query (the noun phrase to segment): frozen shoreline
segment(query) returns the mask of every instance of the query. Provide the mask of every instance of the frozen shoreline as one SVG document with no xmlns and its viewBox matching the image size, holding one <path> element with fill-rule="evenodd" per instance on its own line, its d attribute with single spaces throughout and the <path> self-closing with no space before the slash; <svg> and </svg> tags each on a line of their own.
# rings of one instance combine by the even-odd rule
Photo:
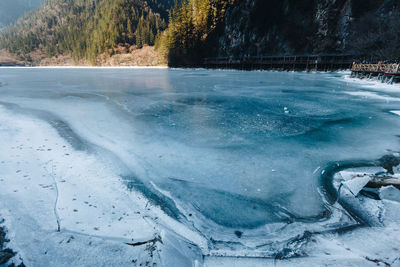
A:
<svg viewBox="0 0 400 267">
<path fill-rule="evenodd" d="M 40 120 L 10 113 L 1 106 L 0 111 L 0 133 L 3 148 L 0 152 L 0 182 L 2 189 L 0 193 L 0 217 L 4 218 L 10 240 L 9 247 L 18 253 L 12 262 L 18 265 L 22 259 L 27 266 L 69 266 L 73 264 L 77 266 L 94 265 L 99 266 L 134 265 L 156 263 L 157 266 L 232 266 L 266 266 L 273 265 L 280 266 L 320 264 L 330 263 L 335 266 L 351 266 L 356 264 L 375 266 L 368 258 L 375 259 L 373 251 L 382 244 L 373 240 L 385 233 L 384 229 L 371 230 L 366 228 L 355 230 L 349 235 L 332 234 L 315 236 L 312 242 L 302 245 L 305 255 L 298 259 L 294 258 L 281 261 L 270 259 L 237 257 L 204 257 L 204 264 L 201 251 L 182 237 L 185 233 L 174 227 L 174 223 L 159 208 L 149 205 L 141 194 L 127 191 L 120 179 L 103 167 L 94 155 L 75 151 L 48 125 Z M 393 236 L 384 241 L 386 247 L 395 246 L 400 237 Z M 360 236 L 367 241 L 363 251 L 359 246 Z M 57 213 L 59 218 L 61 231 L 57 232 Z M 139 243 L 144 245 L 130 246 L 125 243 Z M 54 206 L 59 191 L 57 207 Z"/>
<path fill-rule="evenodd" d="M 50 101 L 36 102 L 38 95 L 36 90 L 31 96 L 4 97 L 0 106 L 0 137 L 2 149 L 0 155 L 0 218 L 5 218 L 5 227 L 9 230 L 10 248 L 18 252 L 15 262 L 21 257 L 28 266 L 42 266 L 46 265 L 65 266 L 72 264 L 79 266 L 95 265 L 101 266 L 153 264 L 167 266 L 286 266 L 295 265 L 304 266 L 330 264 L 334 266 L 376 266 L 375 260 L 397 264 L 395 249 L 400 243 L 395 224 L 385 228 L 360 228 L 341 234 L 334 230 L 344 225 L 342 220 L 320 222 L 320 226 L 331 225 L 332 231 L 323 231 L 314 221 L 297 225 L 293 220 L 284 226 L 287 231 L 278 233 L 285 243 L 282 252 L 273 244 L 277 239 L 260 238 L 257 232 L 249 229 L 215 228 L 208 236 L 214 239 L 207 239 L 196 226 L 197 220 L 208 218 L 192 216 L 190 220 L 181 223 L 166 215 L 159 206 L 155 205 L 140 192 L 128 190 L 117 161 L 122 161 L 124 155 L 115 153 L 122 146 L 139 146 L 142 142 L 130 134 L 128 139 L 118 138 L 119 132 L 130 133 L 131 129 L 125 125 L 122 116 L 118 126 L 113 125 L 104 128 L 112 129 L 111 134 L 103 131 L 97 125 L 114 118 L 105 107 L 83 99 L 90 94 L 75 94 L 69 90 L 62 98 L 65 102 Z M 117 108 L 130 114 L 129 104 L 105 92 L 96 92 L 92 94 L 111 103 Z M 149 183 L 157 191 L 173 200 L 184 216 L 190 216 L 191 208 L 179 206 L 180 202 L 166 188 L 162 188 L 150 179 Z M 242 230 L 245 238 L 223 239 L 225 233 L 233 235 L 234 230 Z M 276 226 L 270 224 L 260 227 L 269 228 L 273 234 Z M 275 253 L 278 258 L 294 257 L 282 261 L 273 259 Z M 93 117 L 80 119 L 80 114 L 86 114 Z M 4 90 L 12 83 L 5 80 Z M 112 151 L 117 160 L 108 158 Z M 145 166 L 149 171 L 158 165 Z M 73 105 L 64 105 L 73 98 Z M 295 237 L 289 241 L 281 236 Z M 137 150 L 135 154 L 141 156 L 143 151 Z M 333 210 L 339 210 L 341 206 L 334 206 Z M 52 91 L 59 87 L 49 86 Z M 326 77 L 337 79 L 336 75 Z M 318 175 L 319 168 L 313 173 Z M 99 114 L 89 113 L 94 110 Z M 394 113 L 391 119 L 396 120 Z"/>
<path fill-rule="evenodd" d="M 0 66 L 0 69 L 168 69 L 168 66 Z"/>
<path fill-rule="evenodd" d="M 382 82 L 375 79 L 367 79 L 354 78 L 350 77 L 350 74 L 344 74 L 343 79 L 347 82 L 358 85 L 360 85 L 366 89 L 373 91 L 379 91 L 386 92 L 399 93 L 400 91 L 400 84 L 396 83 L 390 84 L 382 83 Z"/>
<path fill-rule="evenodd" d="M 5 225 L 10 242 L 8 246 L 19 253 L 13 260 L 18 265 L 21 257 L 27 266 L 74 266 L 90 265 L 103 266 L 107 264 L 123 266 L 135 262 L 139 264 L 154 263 L 161 265 L 166 262 L 186 265 L 200 260 L 192 249 L 175 250 L 174 245 L 187 242 L 180 235 L 177 239 L 171 231 L 163 227 L 170 219 L 156 207 L 152 207 L 142 195 L 136 192 L 129 192 L 118 177 L 103 166 L 94 155 L 75 151 L 49 126 L 39 120 L 10 114 L 1 106 L 0 111 L 0 135 L 2 141 L 0 179 L 1 190 L 0 195 L 0 217 L 5 219 Z M 143 243 L 143 245 L 131 246 L 126 243 Z M 60 232 L 57 231 L 57 219 L 60 223 Z"/>
</svg>

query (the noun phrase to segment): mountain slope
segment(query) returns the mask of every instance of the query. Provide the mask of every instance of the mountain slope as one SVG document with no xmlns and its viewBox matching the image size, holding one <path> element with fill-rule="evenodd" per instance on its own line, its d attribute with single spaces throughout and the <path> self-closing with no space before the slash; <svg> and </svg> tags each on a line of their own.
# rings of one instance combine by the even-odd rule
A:
<svg viewBox="0 0 400 267">
<path fill-rule="evenodd" d="M 283 0 L 247 0 L 238 2 L 238 4 L 228 9 L 224 34 L 219 40 L 219 54 L 242 56 L 246 54 L 253 55 L 312 53 L 346 53 L 363 52 L 355 50 L 362 49 L 361 44 L 354 45 L 354 41 L 362 35 L 370 33 L 373 29 L 388 23 L 391 17 L 399 19 L 393 12 L 400 10 L 400 1 L 396 0 L 338 0 L 334 1 L 318 0 L 303 0 L 299 1 Z M 360 22 L 370 15 L 374 17 L 372 28 L 362 29 Z M 383 31 L 377 38 L 385 38 Z M 233 42 L 231 36 L 236 36 Z M 249 16 L 242 16 L 247 12 Z M 372 39 L 373 35 L 368 37 Z"/>
<path fill-rule="evenodd" d="M 188 0 L 182 1 L 162 0 L 46 0 L 41 8 L 20 20 L 0 36 L 0 46 L 28 61 L 34 53 L 40 53 L 48 58 L 69 55 L 78 60 L 84 59 L 94 64 L 99 63 L 99 55 L 102 61 L 115 53 L 122 54 L 145 45 L 154 45 L 168 60 L 171 66 L 199 66 L 205 57 L 225 56 L 240 58 L 251 56 L 292 54 L 355 54 L 372 56 L 381 59 L 395 59 L 400 57 L 400 0 L 337 0 L 333 1 L 321 0 Z"/>
<path fill-rule="evenodd" d="M 189 0 L 187 4 L 182 5 L 175 13 L 163 41 L 168 49 L 167 54 L 171 65 L 199 65 L 204 57 L 226 56 L 240 58 L 251 56 L 292 54 L 350 53 L 378 57 L 382 59 L 391 59 L 400 58 L 400 0 L 339 0 L 333 1 L 317 0 Z M 199 15 L 194 6 L 204 4 L 209 6 L 207 18 L 203 21 L 215 22 L 213 26 L 208 23 L 204 30 L 193 23 Z"/>
<path fill-rule="evenodd" d="M 119 43 L 127 47 L 134 45 L 140 48 L 145 44 L 152 45 L 157 34 L 167 27 L 167 10 L 172 4 L 172 0 L 148 1 L 137 0 L 46 0 L 41 8 L 18 21 L 4 32 L 0 40 L 0 45 L 13 53 L 30 60 L 30 55 L 33 51 L 44 53 L 48 57 L 71 54 L 74 59 L 87 59 L 93 63 L 100 54 L 112 55 Z"/>
</svg>

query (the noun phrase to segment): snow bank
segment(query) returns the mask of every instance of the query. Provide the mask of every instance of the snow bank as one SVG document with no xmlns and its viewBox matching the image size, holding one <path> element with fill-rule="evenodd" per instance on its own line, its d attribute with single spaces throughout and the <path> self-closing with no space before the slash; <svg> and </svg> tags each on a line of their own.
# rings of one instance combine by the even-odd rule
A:
<svg viewBox="0 0 400 267">
<path fill-rule="evenodd" d="M 392 113 L 400 116 L 400 110 L 391 110 L 393 111 L 389 111 Z"/>
<path fill-rule="evenodd" d="M 393 101 L 400 101 L 400 98 L 396 97 L 392 97 L 387 95 L 383 95 L 372 92 L 362 91 L 358 91 L 354 92 L 343 92 L 346 94 L 354 96 L 361 96 L 359 97 L 374 99 L 386 101 L 388 102 Z"/>
<path fill-rule="evenodd" d="M 400 84 L 389 84 L 383 83 L 380 81 L 372 79 L 365 79 L 353 78 L 348 74 L 346 75 L 341 76 L 341 79 L 343 79 L 350 84 L 363 87 L 364 88 L 373 91 L 382 91 L 386 92 L 399 93 L 400 91 Z"/>
</svg>

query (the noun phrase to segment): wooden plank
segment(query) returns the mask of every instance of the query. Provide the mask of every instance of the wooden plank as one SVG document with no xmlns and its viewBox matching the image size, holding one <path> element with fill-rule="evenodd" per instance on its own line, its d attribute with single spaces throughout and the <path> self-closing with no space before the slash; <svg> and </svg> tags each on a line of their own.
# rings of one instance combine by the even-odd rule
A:
<svg viewBox="0 0 400 267">
<path fill-rule="evenodd" d="M 399 74 L 400 70 L 400 64 L 353 64 L 352 67 L 352 71 L 355 72 L 361 72 L 374 73 L 393 74 L 395 75 Z"/>
<path fill-rule="evenodd" d="M 389 177 L 374 177 L 367 185 L 367 187 L 374 188 L 379 188 L 385 186 L 389 186 L 391 185 L 399 189 L 400 189 L 400 179 Z"/>
</svg>

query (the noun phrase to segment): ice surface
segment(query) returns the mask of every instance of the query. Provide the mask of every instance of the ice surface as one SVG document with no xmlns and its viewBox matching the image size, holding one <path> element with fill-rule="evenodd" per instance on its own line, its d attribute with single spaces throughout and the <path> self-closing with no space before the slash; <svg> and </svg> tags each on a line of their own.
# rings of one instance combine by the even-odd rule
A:
<svg viewBox="0 0 400 267">
<path fill-rule="evenodd" d="M 202 241 L 189 230 L 175 226 L 171 219 L 157 208 L 149 204 L 147 199 L 141 194 L 127 191 L 119 177 L 93 155 L 74 150 L 66 141 L 59 137 L 55 129 L 40 120 L 7 112 L 4 108 L 0 108 L 0 132 L 1 136 L 0 165 L 0 217 L 5 220 L 11 247 L 19 254 L 15 260 L 18 265 L 18 258 L 22 258 L 26 266 L 125 266 L 134 263 L 138 265 L 169 263 L 164 266 L 187 266 L 196 261 L 201 262 L 199 248 L 194 246 L 188 248 L 192 241 L 201 246 Z M 153 239 L 161 240 L 136 247 L 128 246 L 127 243 L 146 242 Z M 176 228 L 172 232 L 162 225 Z M 190 242 L 185 237 L 190 237 Z"/>
<path fill-rule="evenodd" d="M 381 199 L 389 200 L 393 201 L 400 202 L 400 190 L 399 190 L 393 186 L 388 186 L 386 187 L 382 187 L 380 190 L 380 195 Z"/>
<path fill-rule="evenodd" d="M 394 84 L 382 83 L 382 81 L 376 80 L 375 77 L 371 79 L 364 79 L 354 78 L 350 77 L 350 73 L 343 73 L 344 75 L 345 80 L 351 84 L 359 86 L 370 91 L 381 92 L 398 93 L 400 92 L 400 88 L 399 84 L 393 83 Z"/>
<path fill-rule="evenodd" d="M 87 193 L 89 189 L 101 196 L 100 189 L 107 185 L 106 180 L 118 182 L 142 196 L 168 216 L 163 217 L 163 229 L 172 229 L 201 248 L 203 254 L 272 256 L 290 240 L 305 231 L 322 231 L 335 229 L 355 223 L 344 211 L 329 206 L 320 191 L 319 177 L 323 167 L 332 162 L 344 160 L 375 160 L 391 150 L 398 150 L 399 119 L 388 111 L 400 109 L 400 93 L 395 91 L 371 92 L 357 84 L 344 82 L 342 74 L 221 71 L 152 69 L 0 69 L 0 104 L 8 116 L 22 116 L 24 121 L 39 120 L 37 128 L 53 127 L 58 145 L 60 136 L 68 146 L 74 171 L 61 166 L 70 159 L 64 158 L 59 164 L 64 170 L 61 176 L 75 177 L 75 187 L 59 187 L 59 193 L 64 196 Z M 111 207 L 105 205 L 92 217 L 85 217 L 86 227 L 72 226 L 72 220 L 83 220 L 74 209 L 73 203 L 61 198 L 59 203 L 61 221 L 71 223 L 71 231 L 84 231 L 93 236 L 100 229 L 101 235 L 123 238 L 124 234 L 143 240 L 154 235 L 150 228 L 136 233 L 126 225 L 144 224 L 142 216 L 123 222 L 114 221 L 120 217 L 111 216 L 98 227 L 94 226 L 96 218 L 104 216 Z M 126 193 L 120 188 L 106 193 L 116 198 L 109 203 L 121 203 L 123 212 L 132 205 L 131 200 L 116 197 Z M 82 205 L 82 213 L 91 214 L 91 208 Z M 108 221 L 112 221 L 113 229 L 108 232 Z M 8 126 L 4 132 L 16 130 Z M 83 168 L 89 164 L 91 172 Z M 81 184 L 80 179 L 89 181 Z"/>
<path fill-rule="evenodd" d="M 378 94 L 374 92 L 358 91 L 356 92 L 346 92 L 347 94 L 355 96 L 358 96 L 369 99 L 368 98 L 381 100 L 390 101 L 400 101 L 400 98 L 396 97 L 392 97 L 387 95 Z"/>
<path fill-rule="evenodd" d="M 391 110 L 393 111 L 389 111 L 392 113 L 400 116 L 400 111 L 398 110 Z"/>
<path fill-rule="evenodd" d="M 361 177 L 356 177 L 350 180 L 348 180 L 342 183 L 343 185 L 347 187 L 348 190 L 355 196 L 365 187 L 372 178 L 369 176 L 359 176 Z"/>
</svg>

